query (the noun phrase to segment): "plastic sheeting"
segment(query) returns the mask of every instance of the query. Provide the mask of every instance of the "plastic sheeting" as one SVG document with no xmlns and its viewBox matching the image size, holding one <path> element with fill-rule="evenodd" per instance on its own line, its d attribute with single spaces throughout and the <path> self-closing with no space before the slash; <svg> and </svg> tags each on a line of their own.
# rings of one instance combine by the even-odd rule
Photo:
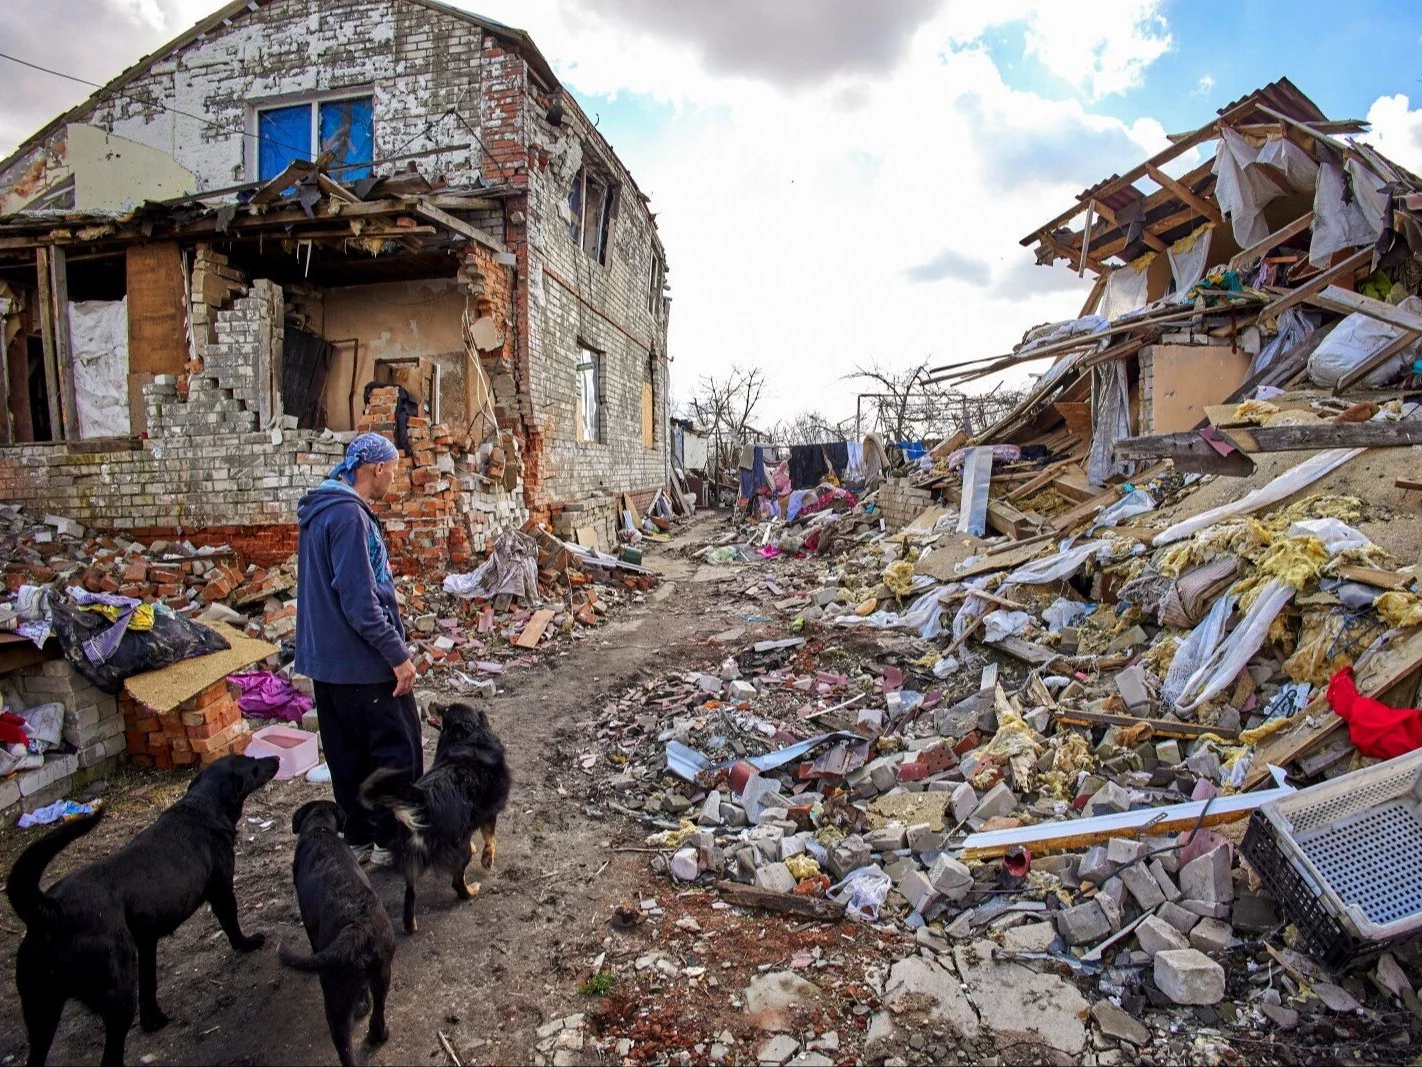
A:
<svg viewBox="0 0 1422 1067">
<path fill-rule="evenodd" d="M 1331 557 L 1349 549 L 1364 549 L 1372 545 L 1370 539 L 1360 531 L 1336 518 L 1326 517 L 1325 518 L 1302 520 L 1293 523 L 1288 527 L 1287 536 L 1291 538 L 1306 536 L 1317 537 Z"/>
<path fill-rule="evenodd" d="M 1188 518 L 1168 528 L 1153 539 L 1152 547 L 1159 547 L 1188 537 L 1227 518 L 1260 510 L 1291 496 L 1364 452 L 1364 448 L 1324 450 L 1278 476 L 1266 485 L 1253 490 L 1243 497 Z"/>
<path fill-rule="evenodd" d="M 1310 379 L 1318 385 L 1332 389 L 1347 374 L 1400 337 L 1404 331 L 1360 312 L 1356 312 L 1345 317 L 1320 343 L 1308 359 L 1307 368 Z M 1359 380 L 1358 384 L 1368 388 L 1380 387 L 1396 379 L 1422 348 L 1422 340 L 1407 346 Z M 1422 298 L 1410 296 L 1399 304 L 1400 310 L 1422 315 Z"/>
<path fill-rule="evenodd" d="M 1157 502 L 1147 490 L 1136 488 L 1099 513 L 1090 532 L 1102 527 L 1114 527 L 1124 520 L 1153 511 Z"/>
<path fill-rule="evenodd" d="M 1354 196 L 1339 164 L 1328 162 L 1320 166 L 1313 204 L 1314 218 L 1309 254 L 1310 265 L 1321 268 L 1326 267 L 1336 251 L 1372 244 L 1380 231 L 1371 223 L 1360 202 L 1361 197 Z"/>
<path fill-rule="evenodd" d="M 501 594 L 508 594 L 530 604 L 540 603 L 537 586 L 538 548 L 533 538 L 516 530 L 507 530 L 498 537 L 488 559 L 472 573 L 447 575 L 442 584 L 445 592 L 463 599 L 483 598 L 492 599 Z"/>
<path fill-rule="evenodd" d="M 1222 209 L 1229 215 L 1235 241 L 1243 249 L 1262 241 L 1271 231 L 1262 209 L 1271 201 L 1286 194 L 1285 190 L 1258 165 L 1260 153 L 1241 134 L 1224 125 L 1212 170 L 1217 177 L 1215 196 Z"/>
<path fill-rule="evenodd" d="M 1021 356 L 1030 352 L 1074 337 L 1089 335 L 1103 331 L 1109 327 L 1109 318 L 1098 314 L 1038 327 L 1028 333 L 1024 342 L 1013 354 Z"/>
<path fill-rule="evenodd" d="M 1223 636 L 1227 622 L 1235 607 L 1236 597 L 1224 596 L 1214 602 L 1209 612 L 1178 646 L 1162 684 L 1160 695 L 1162 703 L 1167 706 L 1173 706 L 1184 691 L 1190 679 L 1216 648 Z"/>
<path fill-rule="evenodd" d="M 1274 620 L 1293 598 L 1297 591 L 1294 586 L 1280 579 L 1271 579 L 1261 592 L 1253 605 L 1223 644 L 1214 650 L 1191 677 L 1176 701 L 1176 707 L 1183 712 L 1194 710 L 1231 685 L 1262 645 Z"/>
<path fill-rule="evenodd" d="M 1109 322 L 1143 307 L 1148 303 L 1148 268 L 1151 257 L 1143 257 L 1133 263 L 1116 269 L 1111 272 L 1104 287 L 1098 309 L 1099 315 Z"/>
<path fill-rule="evenodd" d="M 1212 222 L 1202 226 L 1170 246 L 1167 253 L 1177 294 L 1183 297 L 1204 277 L 1214 226 Z"/>
<path fill-rule="evenodd" d="M 1280 354 L 1291 350 L 1304 340 L 1317 328 L 1313 317 L 1297 306 L 1285 310 L 1277 320 L 1277 332 L 1261 349 L 1251 362 L 1250 377 L 1256 376 L 1274 362 Z"/>
<path fill-rule="evenodd" d="M 1032 618 L 1025 611 L 999 610 L 989 612 L 984 619 L 984 627 L 983 640 L 988 643 L 997 643 L 1010 636 L 1018 636 L 1026 629 Z"/>
<path fill-rule="evenodd" d="M 1102 552 L 1109 552 L 1111 544 L 1102 540 L 1091 540 L 1063 550 L 1053 555 L 1027 563 L 1011 572 L 1003 581 L 1003 588 L 1009 585 L 1042 584 L 1068 579 L 1080 569 L 1088 559 Z"/>
<path fill-rule="evenodd" d="M 842 616 L 834 620 L 836 625 L 849 627 L 864 625 L 879 629 L 915 629 L 924 640 L 932 640 L 942 633 L 941 617 L 942 609 L 939 600 L 942 594 L 941 587 L 935 587 L 915 600 L 904 613 L 877 611 L 865 617 L 854 615 Z"/>
<path fill-rule="evenodd" d="M 1092 369 L 1092 405 L 1093 435 L 1089 456 L 1088 479 L 1092 485 L 1104 485 L 1111 476 L 1117 474 L 1129 476 L 1134 469 L 1133 462 L 1116 460 L 1113 453 L 1114 442 L 1131 436 L 1126 362 L 1118 360 Z"/>
<path fill-rule="evenodd" d="M 70 340 L 73 360 L 76 408 L 80 437 L 85 439 L 126 436 L 130 434 L 128 334 L 127 298 L 117 301 L 84 301 L 69 303 Z"/>
<path fill-rule="evenodd" d="M 892 884 L 892 878 L 877 865 L 873 864 L 853 870 L 840 882 L 825 893 L 828 898 L 846 904 L 846 914 L 853 918 L 876 920 L 880 908 L 885 901 Z"/>
</svg>

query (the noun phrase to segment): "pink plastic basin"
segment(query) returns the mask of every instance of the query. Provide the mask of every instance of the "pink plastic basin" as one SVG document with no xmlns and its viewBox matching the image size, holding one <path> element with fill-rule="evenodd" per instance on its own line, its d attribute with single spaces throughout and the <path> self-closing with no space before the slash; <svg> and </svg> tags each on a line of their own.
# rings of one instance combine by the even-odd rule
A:
<svg viewBox="0 0 1422 1067">
<path fill-rule="evenodd" d="M 281 762 L 275 777 L 279 780 L 289 779 L 305 773 L 319 762 L 318 735 L 276 723 L 254 733 L 245 751 L 246 755 L 257 757 L 275 756 Z"/>
</svg>

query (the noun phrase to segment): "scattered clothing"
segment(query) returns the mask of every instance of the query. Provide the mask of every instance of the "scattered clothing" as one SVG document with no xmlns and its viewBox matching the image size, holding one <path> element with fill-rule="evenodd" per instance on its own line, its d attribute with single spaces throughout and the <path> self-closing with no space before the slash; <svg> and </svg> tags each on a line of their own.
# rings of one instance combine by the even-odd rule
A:
<svg viewBox="0 0 1422 1067">
<path fill-rule="evenodd" d="M 313 706 L 312 699 L 296 690 L 288 680 L 268 671 L 253 671 L 229 675 L 227 681 L 239 689 L 238 706 L 244 716 L 298 723 Z"/>
<path fill-rule="evenodd" d="M 1331 708 L 1348 723 L 1351 740 L 1362 756 L 1387 760 L 1406 754 L 1422 747 L 1422 709 L 1394 709 L 1358 692 L 1351 667 L 1345 667 L 1334 675 L 1326 692 Z"/>
<path fill-rule="evenodd" d="M 87 804 L 82 804 L 68 800 L 61 800 L 31 812 L 22 814 L 16 825 L 22 829 L 51 824 L 94 813 L 100 805 L 98 801 Z"/>
</svg>

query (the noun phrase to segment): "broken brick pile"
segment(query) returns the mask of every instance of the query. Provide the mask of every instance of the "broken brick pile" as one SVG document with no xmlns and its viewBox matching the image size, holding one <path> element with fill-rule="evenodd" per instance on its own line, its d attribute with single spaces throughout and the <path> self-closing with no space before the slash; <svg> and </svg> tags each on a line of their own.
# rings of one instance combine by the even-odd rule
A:
<svg viewBox="0 0 1422 1067">
<path fill-rule="evenodd" d="M 163 770 L 195 765 L 201 767 L 229 754 L 244 752 L 251 737 L 234 695 L 222 679 L 171 710 L 160 712 L 141 704 L 125 692 L 120 698 L 128 754 L 136 766 Z"/>
<path fill-rule="evenodd" d="M 37 521 L 12 506 L 0 507 L 0 530 L 5 534 L 4 565 L 6 590 L 12 593 L 24 584 L 41 585 L 55 583 L 134 598 L 150 603 L 161 602 L 181 615 L 196 614 L 209 604 L 222 603 L 234 608 L 246 607 L 295 585 L 290 566 L 268 568 L 246 563 L 231 547 L 157 541 L 147 545 L 119 534 L 95 534 L 69 519 L 49 515 Z"/>
<path fill-rule="evenodd" d="M 520 524 L 528 518 L 519 493 L 491 491 L 496 487 L 485 475 L 478 441 L 422 417 L 410 416 L 406 422 L 410 455 L 402 459 L 392 491 L 374 507 L 382 521 L 393 570 L 403 574 L 441 573 L 470 564 L 475 548 L 485 548 L 501 528 Z M 374 389 L 357 426 L 358 432 L 377 432 L 391 440 L 397 440 L 396 405 L 398 389 L 393 386 Z"/>
</svg>

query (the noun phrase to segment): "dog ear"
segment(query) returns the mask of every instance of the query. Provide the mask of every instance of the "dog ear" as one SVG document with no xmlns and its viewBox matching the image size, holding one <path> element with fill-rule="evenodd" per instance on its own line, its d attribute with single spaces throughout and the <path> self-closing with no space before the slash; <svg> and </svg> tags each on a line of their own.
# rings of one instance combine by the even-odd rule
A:
<svg viewBox="0 0 1422 1067">
<path fill-rule="evenodd" d="M 333 806 L 336 820 L 336 828 L 337 832 L 343 832 L 347 822 L 347 816 L 344 810 L 338 806 Z"/>
<path fill-rule="evenodd" d="M 310 801 L 301 805 L 293 812 L 292 819 L 292 833 L 299 836 L 302 825 L 314 807 L 320 801 Z"/>
</svg>

